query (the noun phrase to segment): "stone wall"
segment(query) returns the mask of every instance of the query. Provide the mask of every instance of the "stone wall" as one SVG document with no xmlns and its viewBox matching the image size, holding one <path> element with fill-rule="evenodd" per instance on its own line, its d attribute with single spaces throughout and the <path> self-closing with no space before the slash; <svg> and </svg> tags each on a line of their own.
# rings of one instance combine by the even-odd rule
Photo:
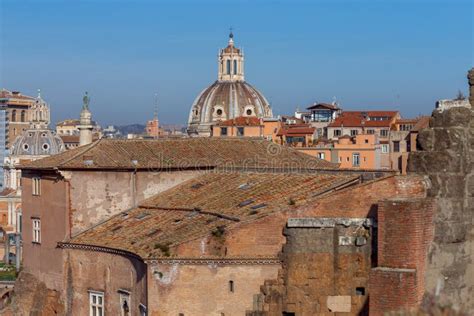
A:
<svg viewBox="0 0 474 316">
<path fill-rule="evenodd" d="M 434 110 L 430 123 L 430 127 L 421 131 L 418 137 L 418 145 L 422 150 L 411 154 L 409 161 L 409 171 L 424 175 L 430 180 L 431 186 L 428 195 L 437 199 L 437 208 L 435 218 L 434 240 L 430 247 L 426 276 L 426 301 L 433 297 L 439 302 L 452 305 L 470 313 L 474 312 L 474 215 L 474 112 L 467 107 L 455 107 L 447 109 L 442 112 Z M 470 102 L 474 105 L 474 69 L 470 69 L 468 76 L 470 87 Z"/>
<path fill-rule="evenodd" d="M 281 255 L 283 266 L 279 273 L 280 278 L 273 280 L 266 280 L 261 289 L 261 294 L 256 296 L 253 311 L 248 311 L 247 315 L 255 316 L 260 315 L 276 316 L 289 314 L 294 315 L 328 315 L 336 313 L 350 313 L 350 315 L 368 315 L 368 284 L 372 253 L 372 221 L 367 219 L 341 218 L 320 218 L 294 219 L 290 218 L 285 233 L 287 240 Z"/>
</svg>

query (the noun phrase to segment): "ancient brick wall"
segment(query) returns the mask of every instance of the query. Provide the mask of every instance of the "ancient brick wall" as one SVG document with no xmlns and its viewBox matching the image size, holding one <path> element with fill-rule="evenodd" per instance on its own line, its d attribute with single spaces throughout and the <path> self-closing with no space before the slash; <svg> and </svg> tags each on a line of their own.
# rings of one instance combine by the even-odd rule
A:
<svg viewBox="0 0 474 316">
<path fill-rule="evenodd" d="M 422 300 L 425 288 L 424 279 L 428 248 L 433 238 L 434 200 L 425 198 L 413 199 L 392 198 L 381 202 L 378 211 L 378 228 L 377 259 L 378 267 L 371 270 L 369 287 L 370 295 L 370 315 L 381 315 L 385 312 L 414 309 L 418 307 Z"/>
<path fill-rule="evenodd" d="M 89 291 L 96 291 L 104 293 L 104 305 L 105 309 L 109 315 L 121 315 L 120 292 L 130 292 L 130 309 L 131 315 L 139 315 L 140 304 L 147 305 L 147 269 L 145 264 L 140 260 L 113 254 L 75 249 L 63 249 L 64 258 L 65 272 L 63 279 L 65 286 L 65 290 L 60 296 L 65 303 L 66 309 L 68 315 L 89 315 Z"/>
<path fill-rule="evenodd" d="M 152 316 L 171 315 L 203 315 L 216 316 L 245 315 L 245 311 L 251 309 L 254 303 L 254 293 L 258 293 L 260 285 L 264 283 L 264 280 L 276 278 L 280 264 L 255 264 L 243 262 L 239 264 L 228 264 L 209 261 L 209 263 L 201 264 L 177 264 L 149 263 L 148 284 L 148 315 Z"/>
<path fill-rule="evenodd" d="M 437 199 L 434 240 L 430 246 L 429 257 L 425 278 L 426 284 L 426 297 L 428 302 L 430 297 L 441 304 L 451 304 L 456 308 L 460 308 L 468 312 L 474 312 L 474 175 L 474 113 L 471 109 L 463 107 L 447 109 L 442 112 L 435 110 L 430 121 L 430 127 L 421 131 L 418 137 L 418 144 L 422 150 L 411 154 L 409 161 L 409 171 L 424 175 L 430 180 L 431 186 L 428 195 Z M 468 74 L 470 89 L 470 102 L 474 103 L 474 68 Z"/>
</svg>

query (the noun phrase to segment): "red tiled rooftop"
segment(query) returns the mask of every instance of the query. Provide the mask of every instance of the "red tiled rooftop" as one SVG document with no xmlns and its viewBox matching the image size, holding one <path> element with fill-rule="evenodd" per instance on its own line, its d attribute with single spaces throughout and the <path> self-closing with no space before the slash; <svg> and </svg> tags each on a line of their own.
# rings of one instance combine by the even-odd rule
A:
<svg viewBox="0 0 474 316">
<path fill-rule="evenodd" d="M 241 116 L 233 119 L 222 121 L 218 123 L 218 126 L 261 126 L 262 124 L 261 120 L 258 118 L 254 116 L 250 117 L 245 117 Z"/>
<path fill-rule="evenodd" d="M 1 89 L 0 92 L 0 99 L 12 99 L 31 100 L 31 101 L 35 100 L 35 98 L 21 94 L 22 93 L 16 93 L 12 91 L 10 91 L 6 89 Z"/>
<path fill-rule="evenodd" d="M 342 127 L 340 126 L 349 127 L 390 127 L 392 119 L 397 115 L 398 115 L 398 111 L 345 111 L 338 116 L 335 121 L 329 124 L 329 127 Z M 370 117 L 388 117 L 388 120 L 371 120 Z"/>
<path fill-rule="evenodd" d="M 281 146 L 263 139 L 207 138 L 184 138 L 182 139 L 124 140 L 110 139 L 101 139 L 88 145 L 83 146 L 48 157 L 23 164 L 19 168 L 26 169 L 108 169 L 116 170 L 121 169 L 127 170 L 134 169 L 146 170 L 155 169 L 174 169 L 220 167 L 231 168 L 235 167 L 262 168 L 287 168 L 291 166 L 307 169 L 337 169 L 338 165 L 319 159 L 310 156 L 285 146 Z"/>
<path fill-rule="evenodd" d="M 220 226 L 226 231 L 230 230 L 239 223 L 252 221 L 263 218 L 276 212 L 294 210 L 315 200 L 321 195 L 343 185 L 357 181 L 358 176 L 343 174 L 289 173 L 219 173 L 212 172 L 186 182 L 151 198 L 144 202 L 137 208 L 117 215 L 103 223 L 74 237 L 69 243 L 97 246 L 123 250 L 134 253 L 143 258 L 154 258 L 166 256 L 158 245 L 165 245 L 170 248 L 170 256 L 174 255 L 173 248 L 185 242 L 210 235 Z"/>
</svg>

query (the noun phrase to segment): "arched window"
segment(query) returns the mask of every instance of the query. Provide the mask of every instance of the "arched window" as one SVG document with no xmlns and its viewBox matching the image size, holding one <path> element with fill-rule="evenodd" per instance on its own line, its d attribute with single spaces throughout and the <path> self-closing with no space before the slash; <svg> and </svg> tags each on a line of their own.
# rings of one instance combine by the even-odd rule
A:
<svg viewBox="0 0 474 316">
<path fill-rule="evenodd" d="M 11 118 L 12 116 L 11 120 L 12 122 L 16 122 L 16 110 L 12 110 L 12 114 Z"/>
<path fill-rule="evenodd" d="M 236 74 L 237 74 L 237 60 L 234 60 L 234 66 L 233 64 L 234 68 L 233 71 L 234 69 L 233 73 Z"/>
<path fill-rule="evenodd" d="M 229 60 L 228 59 L 226 64 L 227 68 L 227 74 L 230 75 L 231 73 L 231 68 L 230 70 L 231 66 L 231 61 Z"/>
<path fill-rule="evenodd" d="M 21 122 L 25 122 L 26 120 L 26 114 L 25 110 L 22 110 L 21 113 Z"/>
</svg>

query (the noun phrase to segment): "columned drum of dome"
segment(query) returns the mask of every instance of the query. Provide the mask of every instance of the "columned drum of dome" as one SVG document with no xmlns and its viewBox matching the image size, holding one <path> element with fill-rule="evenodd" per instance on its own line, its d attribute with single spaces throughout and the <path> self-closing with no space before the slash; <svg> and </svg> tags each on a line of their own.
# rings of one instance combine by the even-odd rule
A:
<svg viewBox="0 0 474 316">
<path fill-rule="evenodd" d="M 255 116 L 261 118 L 272 117 L 272 111 L 270 105 L 261 92 L 245 81 L 244 70 L 244 55 L 242 49 L 234 47 L 233 36 L 232 32 L 229 37 L 228 47 L 220 50 L 218 58 L 218 80 L 210 86 L 202 91 L 195 100 L 192 106 L 189 114 L 188 127 L 188 134 L 196 136 L 210 136 L 213 125 L 220 121 L 231 119 L 242 116 Z"/>
</svg>

